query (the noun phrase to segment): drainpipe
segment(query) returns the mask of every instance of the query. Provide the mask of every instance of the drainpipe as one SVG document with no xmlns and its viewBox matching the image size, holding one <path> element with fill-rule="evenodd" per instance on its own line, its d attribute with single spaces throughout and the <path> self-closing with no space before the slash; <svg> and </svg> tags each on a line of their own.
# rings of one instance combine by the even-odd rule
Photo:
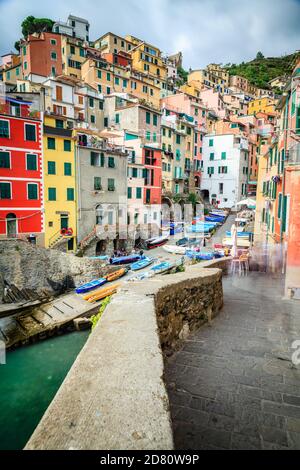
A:
<svg viewBox="0 0 300 470">
<path fill-rule="evenodd" d="M 284 260 L 285 253 L 283 245 L 283 219 L 282 221 L 284 203 L 285 181 L 285 164 L 283 164 L 282 187 L 282 195 L 281 214 L 280 239 L 281 247 L 282 269 L 282 275 L 283 273 L 284 275 L 286 266 L 285 265 L 285 258 Z M 284 129 L 285 134 L 284 141 L 284 158 L 283 162 L 285 162 L 286 157 L 287 143 L 287 138 L 289 126 L 289 120 L 288 105 L 291 92 L 289 91 L 286 96 L 285 108 Z M 291 88 L 292 90 L 293 77 L 291 80 Z"/>
</svg>

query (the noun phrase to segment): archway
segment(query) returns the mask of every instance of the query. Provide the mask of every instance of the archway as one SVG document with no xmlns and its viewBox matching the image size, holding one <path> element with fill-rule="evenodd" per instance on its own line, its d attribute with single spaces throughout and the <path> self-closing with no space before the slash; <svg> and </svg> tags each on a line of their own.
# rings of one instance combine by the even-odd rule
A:
<svg viewBox="0 0 300 470">
<path fill-rule="evenodd" d="M 16 237 L 17 233 L 17 224 L 16 215 L 13 213 L 9 213 L 6 217 L 7 235 L 8 238 Z"/>
<path fill-rule="evenodd" d="M 100 240 L 99 240 L 96 245 L 96 256 L 100 256 L 101 255 L 106 254 L 107 244 L 107 240 L 102 240 L 104 239 Z"/>
</svg>

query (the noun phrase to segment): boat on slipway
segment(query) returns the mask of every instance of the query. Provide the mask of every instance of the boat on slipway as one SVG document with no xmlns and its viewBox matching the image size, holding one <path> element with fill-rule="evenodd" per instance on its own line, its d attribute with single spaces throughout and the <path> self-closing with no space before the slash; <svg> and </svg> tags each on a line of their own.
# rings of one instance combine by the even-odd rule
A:
<svg viewBox="0 0 300 470">
<path fill-rule="evenodd" d="M 145 268 L 154 262 L 154 258 L 145 257 L 145 258 L 135 262 L 136 263 L 131 264 L 130 268 L 131 268 L 132 271 L 136 271 Z"/>
<path fill-rule="evenodd" d="M 174 245 L 165 245 L 164 244 L 163 249 L 169 253 L 176 254 L 184 255 L 186 251 L 186 247 L 182 246 Z"/>
<path fill-rule="evenodd" d="M 168 236 L 159 236 L 161 237 L 156 237 L 145 240 L 145 248 L 149 250 L 163 245 L 169 240 Z"/>
<path fill-rule="evenodd" d="M 131 255 L 116 257 L 111 258 L 110 260 L 110 264 L 114 265 L 118 265 L 127 264 L 133 263 L 144 258 L 145 256 L 137 254 L 131 254 Z"/>
<path fill-rule="evenodd" d="M 85 293 L 97 288 L 103 285 L 107 282 L 107 280 L 104 276 L 103 278 L 96 279 L 84 284 L 80 286 L 75 289 L 75 292 L 79 294 Z"/>
</svg>

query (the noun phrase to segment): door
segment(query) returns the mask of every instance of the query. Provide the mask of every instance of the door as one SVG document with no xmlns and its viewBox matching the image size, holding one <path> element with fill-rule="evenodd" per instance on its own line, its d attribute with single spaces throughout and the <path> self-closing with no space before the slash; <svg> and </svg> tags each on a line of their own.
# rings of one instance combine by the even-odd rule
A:
<svg viewBox="0 0 300 470">
<path fill-rule="evenodd" d="M 61 216 L 61 229 L 65 228 L 65 229 L 69 228 L 69 221 L 68 216 Z"/>
<path fill-rule="evenodd" d="M 16 215 L 12 213 L 10 213 L 6 216 L 7 228 L 7 237 L 12 238 L 16 237 L 17 233 L 17 224 Z"/>
</svg>

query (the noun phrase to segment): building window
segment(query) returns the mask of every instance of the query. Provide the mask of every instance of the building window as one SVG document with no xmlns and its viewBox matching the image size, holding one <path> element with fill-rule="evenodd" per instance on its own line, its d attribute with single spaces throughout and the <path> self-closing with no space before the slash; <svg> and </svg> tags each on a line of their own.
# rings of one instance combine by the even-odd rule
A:
<svg viewBox="0 0 300 470">
<path fill-rule="evenodd" d="M 48 188 L 48 200 L 51 201 L 56 201 L 56 188 Z"/>
<path fill-rule="evenodd" d="M 23 46 L 22 50 L 23 48 L 23 54 L 25 57 L 26 53 L 26 46 Z"/>
<path fill-rule="evenodd" d="M 64 126 L 63 120 L 57 119 L 56 120 L 56 128 L 63 128 Z"/>
<path fill-rule="evenodd" d="M 136 168 L 132 168 L 132 177 L 135 178 L 138 176 L 138 169 Z"/>
<path fill-rule="evenodd" d="M 115 77 L 115 85 L 119 85 L 119 77 Z"/>
<path fill-rule="evenodd" d="M 127 88 L 127 80 L 125 79 L 123 79 L 123 87 L 126 88 Z"/>
<path fill-rule="evenodd" d="M 209 146 L 212 147 L 213 145 L 213 139 L 209 139 Z"/>
<path fill-rule="evenodd" d="M 102 93 L 102 86 L 100 85 L 98 85 L 98 92 L 101 93 Z"/>
<path fill-rule="evenodd" d="M 99 154 L 100 153 L 94 152 L 92 151 L 90 156 L 91 158 L 91 165 L 94 166 L 104 167 L 105 161 L 105 157 L 103 153 Z"/>
<path fill-rule="evenodd" d="M 72 55 L 75 54 L 75 46 L 71 45 L 70 48 L 70 52 Z"/>
<path fill-rule="evenodd" d="M 53 150 L 55 150 L 56 147 L 55 138 L 48 137 L 47 140 L 47 148 Z"/>
<path fill-rule="evenodd" d="M 53 60 L 57 60 L 57 56 L 56 52 L 52 51 L 51 54 L 51 59 Z"/>
<path fill-rule="evenodd" d="M 51 41 L 50 39 L 51 45 L 56 45 L 56 40 L 55 39 L 51 39 Z"/>
<path fill-rule="evenodd" d="M 210 175 L 214 174 L 214 167 L 208 167 L 207 169 L 207 173 Z"/>
<path fill-rule="evenodd" d="M 146 114 L 146 124 L 150 124 L 151 120 L 149 119 L 151 119 L 151 115 L 150 112 L 147 111 Z"/>
<path fill-rule="evenodd" d="M 66 151 L 70 152 L 71 150 L 71 141 L 69 140 L 64 140 L 64 151 Z"/>
<path fill-rule="evenodd" d="M 136 197 L 137 199 L 141 199 L 142 197 L 142 188 L 138 187 L 136 189 Z"/>
<path fill-rule="evenodd" d="M 48 161 L 48 175 L 55 175 L 56 173 L 56 163 L 53 161 Z"/>
<path fill-rule="evenodd" d="M 108 157 L 108 167 L 111 168 L 115 168 L 115 164 L 114 157 Z"/>
<path fill-rule="evenodd" d="M 153 125 L 156 126 L 157 126 L 157 115 L 155 114 L 153 114 Z"/>
<path fill-rule="evenodd" d="M 25 124 L 25 140 L 28 141 L 36 141 L 36 126 L 31 124 Z"/>
<path fill-rule="evenodd" d="M 67 188 L 67 201 L 74 201 L 74 188 Z"/>
<path fill-rule="evenodd" d="M 102 78 L 102 74 L 101 70 L 98 70 L 97 73 L 98 78 L 101 79 Z"/>
<path fill-rule="evenodd" d="M 130 199 L 132 198 L 132 189 L 133 188 L 129 187 L 127 189 L 127 198 Z"/>
<path fill-rule="evenodd" d="M 107 94 L 109 95 L 111 91 L 110 87 L 107 87 Z"/>
<path fill-rule="evenodd" d="M 223 194 L 224 183 L 223 185 L 223 183 L 219 183 L 219 193 L 220 195 Z"/>
<path fill-rule="evenodd" d="M 109 81 L 111 80 L 111 76 L 109 72 L 108 71 L 106 77 L 108 82 Z"/>
<path fill-rule="evenodd" d="M 150 131 L 146 131 L 146 140 L 150 141 L 151 139 L 151 132 Z"/>
<path fill-rule="evenodd" d="M 64 175 L 67 176 L 71 176 L 72 174 L 72 164 L 68 162 L 65 162 L 64 165 Z"/>
<path fill-rule="evenodd" d="M 29 170 L 36 171 L 37 169 L 37 155 L 33 154 L 26 154 L 26 169 Z"/>
<path fill-rule="evenodd" d="M 89 107 L 94 108 L 94 100 L 91 96 L 89 99 Z"/>
<path fill-rule="evenodd" d="M 111 178 L 108 178 L 108 191 L 115 191 L 115 180 Z"/>
<path fill-rule="evenodd" d="M 221 155 L 221 159 L 224 160 L 226 159 L 226 152 L 222 152 Z"/>
<path fill-rule="evenodd" d="M 120 115 L 118 114 L 115 115 L 115 120 L 116 124 L 119 124 L 120 122 Z"/>
<path fill-rule="evenodd" d="M 0 168 L 10 168 L 10 154 L 11 153 L 7 152 L 0 151 Z"/>
<path fill-rule="evenodd" d="M 214 153 L 210 153 L 210 160 L 214 160 Z"/>
<path fill-rule="evenodd" d="M 81 57 L 85 57 L 85 53 L 83 48 L 80 48 L 80 55 Z"/>
<path fill-rule="evenodd" d="M 176 144 L 180 144 L 181 142 L 181 136 L 178 134 L 176 134 Z"/>
<path fill-rule="evenodd" d="M 36 183 L 28 183 L 27 188 L 27 196 L 29 200 L 37 200 L 38 198 L 38 184 Z"/>
<path fill-rule="evenodd" d="M 218 169 L 218 173 L 221 174 L 227 174 L 227 166 L 219 166 Z"/>
<path fill-rule="evenodd" d="M 95 121 L 95 115 L 91 115 L 90 118 L 91 123 L 93 123 L 94 125 Z"/>
<path fill-rule="evenodd" d="M 101 177 L 97 177 L 99 176 L 95 177 L 94 178 L 94 190 L 101 190 L 102 188 L 101 181 Z"/>
<path fill-rule="evenodd" d="M 11 199 L 11 183 L 9 182 L 0 182 L 0 199 Z"/>
</svg>

